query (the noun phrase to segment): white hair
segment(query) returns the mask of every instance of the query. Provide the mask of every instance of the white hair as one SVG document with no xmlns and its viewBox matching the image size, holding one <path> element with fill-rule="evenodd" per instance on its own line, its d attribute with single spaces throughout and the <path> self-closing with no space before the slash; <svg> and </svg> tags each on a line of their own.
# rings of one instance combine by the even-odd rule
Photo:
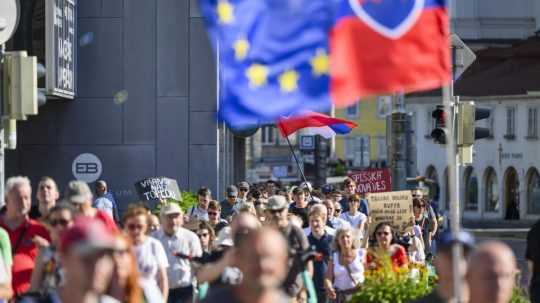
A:
<svg viewBox="0 0 540 303">
<path fill-rule="evenodd" d="M 7 179 L 5 186 L 5 191 L 6 195 L 14 189 L 21 186 L 27 186 L 31 189 L 31 183 L 29 178 L 24 176 L 15 176 Z"/>
</svg>

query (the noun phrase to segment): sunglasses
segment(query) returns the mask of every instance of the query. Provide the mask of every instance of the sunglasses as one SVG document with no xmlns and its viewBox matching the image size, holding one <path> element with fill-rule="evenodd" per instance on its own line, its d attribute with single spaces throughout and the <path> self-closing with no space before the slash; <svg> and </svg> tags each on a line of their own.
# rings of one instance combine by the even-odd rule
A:
<svg viewBox="0 0 540 303">
<path fill-rule="evenodd" d="M 201 233 L 197 235 L 200 237 L 208 237 L 209 235 L 209 233 Z"/>
<path fill-rule="evenodd" d="M 385 235 L 386 236 L 391 234 L 388 232 L 377 232 L 377 236 L 380 236 Z"/>
<path fill-rule="evenodd" d="M 128 224 L 127 226 L 128 230 L 130 230 L 143 229 L 144 225 L 138 224 Z"/>
<path fill-rule="evenodd" d="M 62 225 L 60 226 L 65 227 L 71 222 L 70 220 L 62 219 L 54 219 L 56 220 L 52 220 L 48 223 L 53 227 L 57 227 L 55 226 Z"/>
<path fill-rule="evenodd" d="M 218 212 L 210 212 L 209 210 L 208 215 L 211 216 L 217 216 L 218 214 Z"/>
<path fill-rule="evenodd" d="M 239 191 L 247 192 L 249 190 L 246 188 L 240 188 Z"/>
</svg>

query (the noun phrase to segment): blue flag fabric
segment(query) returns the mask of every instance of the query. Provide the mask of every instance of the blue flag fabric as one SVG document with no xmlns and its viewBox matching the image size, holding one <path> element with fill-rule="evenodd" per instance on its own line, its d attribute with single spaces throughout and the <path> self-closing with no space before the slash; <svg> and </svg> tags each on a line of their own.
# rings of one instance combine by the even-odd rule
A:
<svg viewBox="0 0 540 303">
<path fill-rule="evenodd" d="M 333 1 L 327 0 L 200 0 L 200 6 L 214 48 L 218 54 L 219 80 L 219 118 L 232 128 L 242 129 L 266 123 L 273 123 L 282 116 L 290 116 L 307 110 L 324 111 L 330 109 L 329 83 L 328 34 L 332 25 Z"/>
</svg>

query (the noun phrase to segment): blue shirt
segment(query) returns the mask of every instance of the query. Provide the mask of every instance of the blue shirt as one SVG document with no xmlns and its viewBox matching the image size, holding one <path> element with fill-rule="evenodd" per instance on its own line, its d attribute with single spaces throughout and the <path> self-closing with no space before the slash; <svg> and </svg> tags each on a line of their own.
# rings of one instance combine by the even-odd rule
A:
<svg viewBox="0 0 540 303">
<path fill-rule="evenodd" d="M 332 245 L 333 237 L 326 232 L 319 240 L 311 232 L 308 237 L 309 245 L 313 248 L 319 253 L 323 256 L 321 260 L 316 260 L 313 262 L 314 266 L 313 282 L 317 290 L 320 290 L 324 291 L 324 281 L 328 265 L 332 250 Z"/>
</svg>

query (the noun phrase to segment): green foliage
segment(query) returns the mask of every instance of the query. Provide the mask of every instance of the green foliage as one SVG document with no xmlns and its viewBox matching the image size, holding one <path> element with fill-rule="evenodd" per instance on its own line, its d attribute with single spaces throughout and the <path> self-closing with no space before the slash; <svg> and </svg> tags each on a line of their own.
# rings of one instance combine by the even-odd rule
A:
<svg viewBox="0 0 540 303">
<path fill-rule="evenodd" d="M 510 301 L 510 303 L 530 303 L 529 299 L 526 297 L 523 289 L 518 287 L 515 287 L 513 290 L 512 297 Z"/>
<path fill-rule="evenodd" d="M 339 162 L 338 162 L 335 167 L 334 170 L 334 176 L 345 176 L 346 174 L 346 167 L 343 163 Z"/>
<path fill-rule="evenodd" d="M 198 200 L 197 195 L 188 191 L 185 191 L 181 193 L 182 195 L 182 201 L 178 201 L 173 199 L 168 199 L 167 198 L 166 203 L 175 203 L 179 205 L 184 212 L 185 214 L 189 208 L 197 204 Z M 157 205 L 153 210 L 152 208 L 152 213 L 158 216 L 159 216 L 160 211 L 161 207 L 162 204 L 157 204 Z"/>
<path fill-rule="evenodd" d="M 376 269 L 366 271 L 366 279 L 361 289 L 353 297 L 351 302 L 362 303 L 405 303 L 426 295 L 433 289 L 434 280 L 430 275 L 427 267 L 419 265 L 411 265 L 408 267 L 394 270 L 390 256 L 380 256 L 380 267 Z"/>
</svg>

